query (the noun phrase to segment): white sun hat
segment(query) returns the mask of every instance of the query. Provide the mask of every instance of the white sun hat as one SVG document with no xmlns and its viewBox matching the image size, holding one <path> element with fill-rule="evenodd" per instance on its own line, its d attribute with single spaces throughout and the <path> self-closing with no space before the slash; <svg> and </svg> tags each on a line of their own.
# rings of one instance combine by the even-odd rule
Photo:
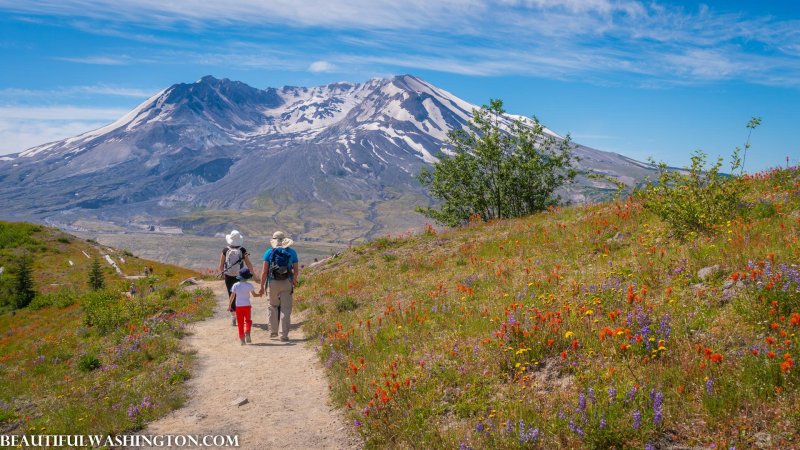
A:
<svg viewBox="0 0 800 450">
<path fill-rule="evenodd" d="M 273 235 L 271 240 L 271 244 L 272 248 L 282 247 L 283 248 L 288 248 L 295 242 L 291 239 L 286 237 L 282 231 L 276 231 Z"/>
<path fill-rule="evenodd" d="M 239 247 L 243 245 L 243 237 L 238 230 L 232 230 L 230 234 L 226 235 L 226 242 L 232 246 Z"/>
</svg>

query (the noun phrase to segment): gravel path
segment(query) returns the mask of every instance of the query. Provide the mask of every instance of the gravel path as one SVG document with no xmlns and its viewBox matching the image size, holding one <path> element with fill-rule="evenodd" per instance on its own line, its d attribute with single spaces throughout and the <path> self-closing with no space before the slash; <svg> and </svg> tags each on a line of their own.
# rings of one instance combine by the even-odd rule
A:
<svg viewBox="0 0 800 450">
<path fill-rule="evenodd" d="M 213 318 L 192 325 L 190 336 L 185 339 L 189 347 L 197 351 L 199 366 L 197 372 L 189 382 L 190 398 L 184 407 L 149 425 L 141 434 L 164 434 L 239 435 L 240 449 L 280 448 L 285 449 L 351 449 L 360 447 L 359 439 L 349 433 L 340 411 L 331 405 L 328 396 L 328 384 L 315 354 L 307 344 L 302 328 L 293 325 L 289 343 L 270 338 L 266 330 L 267 316 L 266 297 L 253 298 L 253 316 L 252 345 L 241 346 L 228 312 L 224 282 L 203 283 L 215 291 L 217 304 Z M 303 313 L 299 313 L 292 316 L 294 324 L 303 324 Z M 245 397 L 249 401 L 239 407 L 231 402 Z"/>
</svg>

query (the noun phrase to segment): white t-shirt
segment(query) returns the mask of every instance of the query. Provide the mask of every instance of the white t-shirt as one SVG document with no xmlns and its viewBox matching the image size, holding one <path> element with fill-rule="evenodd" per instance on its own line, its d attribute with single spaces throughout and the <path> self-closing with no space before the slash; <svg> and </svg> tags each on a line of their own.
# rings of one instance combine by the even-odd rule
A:
<svg viewBox="0 0 800 450">
<path fill-rule="evenodd" d="M 251 306 L 250 299 L 250 293 L 255 289 L 251 283 L 244 281 L 239 281 L 233 285 L 231 289 L 231 292 L 236 294 L 236 298 L 235 302 L 237 307 L 247 306 Z"/>
</svg>

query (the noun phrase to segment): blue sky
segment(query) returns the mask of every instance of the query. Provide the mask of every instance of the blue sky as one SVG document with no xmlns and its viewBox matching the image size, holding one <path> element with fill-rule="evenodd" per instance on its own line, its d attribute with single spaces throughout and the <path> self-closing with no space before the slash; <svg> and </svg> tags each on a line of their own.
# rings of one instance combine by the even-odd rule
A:
<svg viewBox="0 0 800 450">
<path fill-rule="evenodd" d="M 715 4 L 680 1 L 588 0 L 408 0 L 403 2 L 380 0 L 276 0 L 230 0 L 225 2 L 141 0 L 0 0 L 0 154 L 16 152 L 40 143 L 71 136 L 110 123 L 154 93 L 177 82 L 192 82 L 207 74 L 239 80 L 260 88 L 347 81 L 360 82 L 372 77 L 412 73 L 477 105 L 501 97 L 509 112 L 535 116 L 558 133 L 570 132 L 576 142 L 643 160 L 649 156 L 676 165 L 685 165 L 692 150 L 701 149 L 715 156 L 728 154 L 747 139 L 746 122 L 753 116 L 761 116 L 764 122 L 753 134 L 747 169 L 751 171 L 784 164 L 787 155 L 793 164 L 800 163 L 800 10 L 797 2 L 729 0 Z"/>
</svg>

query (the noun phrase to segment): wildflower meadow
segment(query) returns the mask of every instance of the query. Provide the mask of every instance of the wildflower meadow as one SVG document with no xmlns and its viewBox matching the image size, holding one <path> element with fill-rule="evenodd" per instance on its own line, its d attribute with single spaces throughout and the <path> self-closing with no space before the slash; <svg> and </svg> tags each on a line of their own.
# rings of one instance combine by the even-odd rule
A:
<svg viewBox="0 0 800 450">
<path fill-rule="evenodd" d="M 308 329 L 314 336 L 315 348 L 328 373 L 332 398 L 347 410 L 352 428 L 362 435 L 368 448 L 665 448 L 684 445 L 706 448 L 791 448 L 798 447 L 800 355 L 800 169 L 795 167 L 736 177 L 739 211 L 718 224 L 705 222 L 700 230 L 672 226 L 644 204 L 646 197 L 634 196 L 600 204 L 555 208 L 528 217 L 484 223 L 477 217 L 469 225 L 443 232 L 429 226 L 424 233 L 383 238 L 352 249 L 312 270 L 298 292 L 300 308 L 310 309 Z"/>
</svg>

